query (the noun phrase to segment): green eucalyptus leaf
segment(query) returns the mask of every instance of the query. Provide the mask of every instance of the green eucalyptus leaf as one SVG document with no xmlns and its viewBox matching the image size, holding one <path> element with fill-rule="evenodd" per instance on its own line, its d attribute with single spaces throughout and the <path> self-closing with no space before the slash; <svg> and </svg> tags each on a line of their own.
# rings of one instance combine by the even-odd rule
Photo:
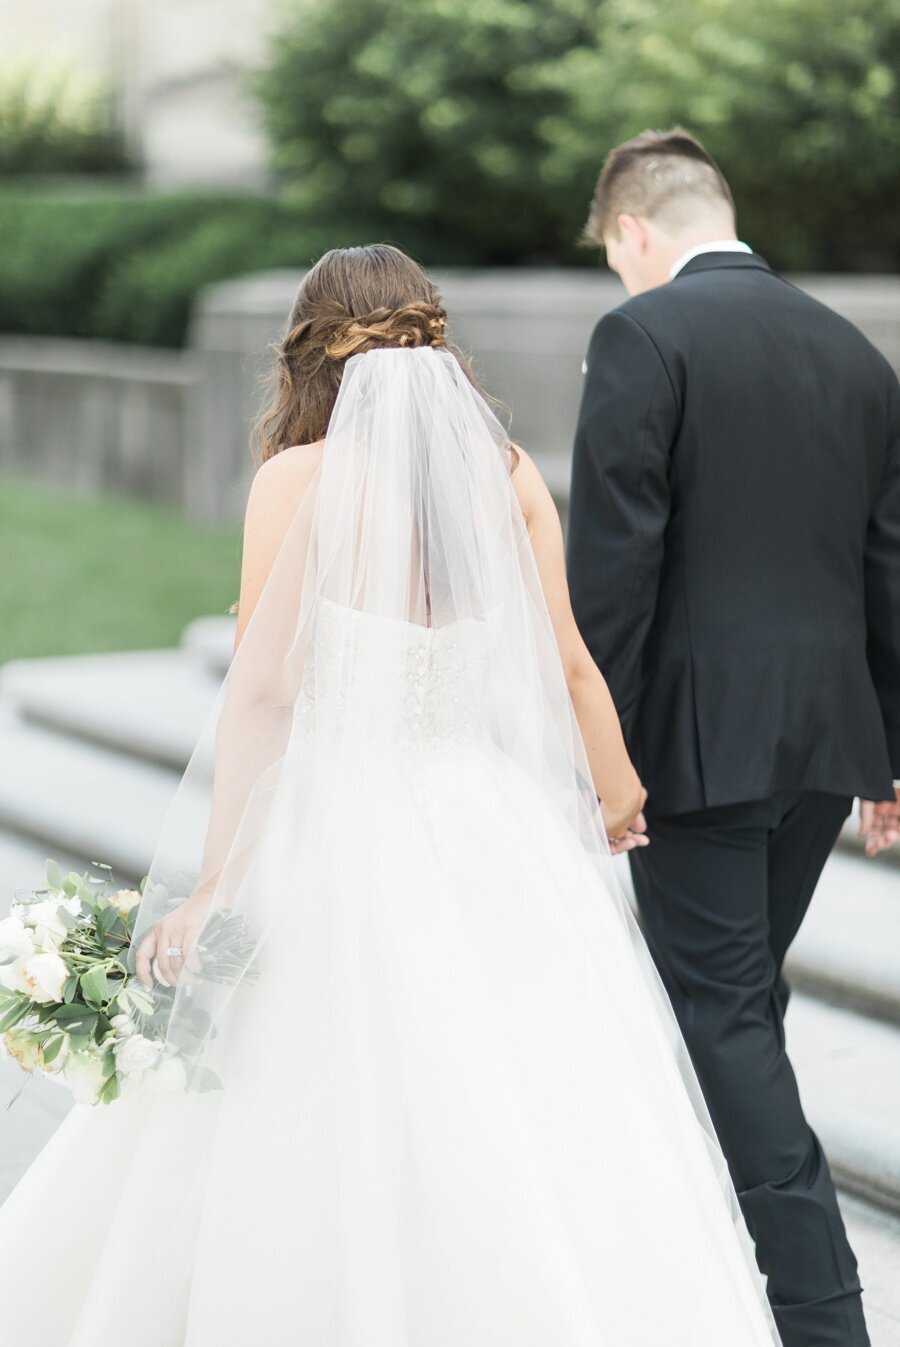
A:
<svg viewBox="0 0 900 1347">
<path fill-rule="evenodd" d="M 80 984 L 82 993 L 85 999 L 89 1004 L 98 1008 L 107 997 L 107 977 L 105 969 L 99 967 L 95 967 L 80 976 Z"/>
<path fill-rule="evenodd" d="M 55 1007 L 53 1018 L 60 1023 L 68 1023 L 83 1016 L 85 1013 L 94 1014 L 97 1012 L 90 1009 L 81 1001 L 74 1001 L 71 1003 Z"/>
<path fill-rule="evenodd" d="M 98 1013 L 83 1006 L 62 1006 L 55 1017 L 60 1026 L 71 1034 L 85 1037 L 88 1041 L 93 1034 L 98 1018 Z M 76 1014 L 65 1014 L 72 1011 Z"/>
<path fill-rule="evenodd" d="M 28 1015 L 32 1008 L 30 1000 L 23 997 L 18 1004 L 9 1005 L 0 1015 L 0 1034 L 5 1033 L 19 1023 Z"/>
<path fill-rule="evenodd" d="M 99 1102 L 106 1104 L 110 1103 L 119 1097 L 120 1090 L 119 1081 L 117 1075 L 113 1074 L 106 1080 L 98 1096 Z"/>
<path fill-rule="evenodd" d="M 56 860 L 48 859 L 46 863 L 46 871 L 48 888 L 53 892 L 57 892 L 61 889 L 63 881 L 61 870 Z"/>
<path fill-rule="evenodd" d="M 42 1049 L 42 1054 L 44 1065 L 49 1065 L 56 1059 L 65 1041 L 65 1035 L 60 1033 L 48 1039 Z"/>
<path fill-rule="evenodd" d="M 119 919 L 119 915 L 118 908 L 114 905 L 108 905 L 101 911 L 97 917 L 97 929 L 102 939 L 106 938 Z"/>
</svg>

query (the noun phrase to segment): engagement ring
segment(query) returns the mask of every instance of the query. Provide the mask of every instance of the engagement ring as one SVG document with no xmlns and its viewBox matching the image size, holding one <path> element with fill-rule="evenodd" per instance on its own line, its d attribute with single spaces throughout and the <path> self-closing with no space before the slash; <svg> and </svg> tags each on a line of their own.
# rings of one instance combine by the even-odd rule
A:
<svg viewBox="0 0 900 1347">
<path fill-rule="evenodd" d="M 166 951 L 166 955 L 171 958 L 178 957 L 178 958 L 183 957 L 183 947 L 168 947 Z"/>
</svg>

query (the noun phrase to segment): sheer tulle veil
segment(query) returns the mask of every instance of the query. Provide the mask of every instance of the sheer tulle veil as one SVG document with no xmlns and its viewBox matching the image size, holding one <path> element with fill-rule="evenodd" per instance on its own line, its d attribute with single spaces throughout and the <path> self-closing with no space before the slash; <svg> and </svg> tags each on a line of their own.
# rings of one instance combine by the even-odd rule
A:
<svg viewBox="0 0 900 1347">
<path fill-rule="evenodd" d="M 213 1118 L 247 1066 L 248 1052 L 234 1047 L 263 978 L 290 978 L 288 950 L 305 937 L 304 873 L 285 873 L 277 893 L 256 882 L 273 819 L 298 779 L 315 781 L 315 810 L 341 817 L 347 780 L 376 782 L 384 770 L 414 770 L 417 756 L 460 734 L 528 778 L 559 825 L 571 831 L 588 860 L 596 904 L 612 904 L 628 934 L 654 1009 L 663 1066 L 690 1102 L 683 1115 L 684 1144 L 707 1152 L 711 1191 L 718 1188 L 756 1278 L 754 1255 L 700 1090 L 668 1001 L 616 878 L 529 539 L 511 479 L 515 455 L 506 433 L 449 350 L 376 349 L 348 360 L 316 476 L 302 498 L 164 824 L 140 909 L 134 946 L 158 919 L 200 883 L 214 891 L 209 924 L 225 912 L 242 916 L 250 939 L 223 980 L 208 976 L 202 955 L 191 959 L 175 992 L 157 994 L 169 1020 L 168 1041 L 213 1072 L 223 1088 L 182 1097 L 182 1106 Z M 348 831 L 345 844 L 358 874 L 380 866 L 377 843 Z M 429 689 L 429 647 L 422 630 L 442 646 L 443 696 L 435 703 Z M 357 636 L 343 648 L 321 638 L 330 621 L 350 613 Z M 284 1070 L 290 1071 L 290 1024 L 270 1027 L 285 1037 Z M 590 974 L 593 937 L 585 916 L 585 964 Z M 460 701 L 466 714 L 444 718 L 442 708 Z M 363 951 L 373 961 L 386 956 L 381 949 Z"/>
</svg>

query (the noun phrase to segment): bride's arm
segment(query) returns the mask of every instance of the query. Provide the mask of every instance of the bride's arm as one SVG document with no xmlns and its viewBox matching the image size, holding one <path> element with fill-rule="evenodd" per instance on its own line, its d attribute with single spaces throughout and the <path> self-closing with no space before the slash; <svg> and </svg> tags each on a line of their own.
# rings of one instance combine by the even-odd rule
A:
<svg viewBox="0 0 900 1347">
<path fill-rule="evenodd" d="M 216 728 L 213 793 L 201 867 L 201 879 L 185 902 L 147 931 L 136 955 L 136 973 L 147 988 L 152 987 L 152 965 L 155 957 L 161 980 L 174 986 L 206 917 L 225 861 L 229 855 L 251 785 L 270 760 L 272 739 L 286 715 L 284 692 L 278 681 L 278 666 L 287 638 L 262 651 L 234 662 Z M 236 654 L 321 458 L 321 445 L 292 448 L 267 461 L 257 472 L 249 496 L 244 525 L 239 611 L 234 646 Z M 179 968 L 165 952 L 171 947 L 185 951 Z M 272 614 L 266 621 L 266 633 L 271 637 Z"/>
<path fill-rule="evenodd" d="M 289 712 L 285 705 L 289 693 L 281 684 L 280 667 L 294 628 L 296 609 L 277 617 L 290 623 L 290 631 L 275 629 L 276 614 L 270 612 L 265 620 L 265 651 L 251 652 L 251 659 L 236 659 L 232 665 L 228 690 L 217 725 L 213 793 L 201 873 L 205 878 L 191 898 L 209 900 L 220 871 L 220 859 L 228 854 L 244 799 L 234 784 L 254 780 L 266 758 L 266 747 L 273 729 Z M 288 449 L 263 464 L 257 471 L 249 495 L 244 524 L 240 593 L 234 647 L 236 656 L 250 622 L 321 459 L 321 444 Z M 302 574 L 293 578 L 298 595 L 302 585 Z"/>
<path fill-rule="evenodd" d="M 236 651 L 271 572 L 276 558 L 292 521 L 321 462 L 322 442 L 311 445 L 297 446 L 283 451 L 260 466 L 256 473 L 249 494 L 244 523 L 240 592 L 234 647 Z"/>
<path fill-rule="evenodd" d="M 605 824 L 611 838 L 621 837 L 631 826 L 644 827 L 640 814 L 647 797 L 626 748 L 617 712 L 605 681 L 583 641 L 572 612 L 566 572 L 563 536 L 557 508 L 536 466 L 524 451 L 519 450 L 519 462 L 512 479 L 525 519 L 578 724 L 584 740 L 595 790 L 601 801 Z"/>
</svg>

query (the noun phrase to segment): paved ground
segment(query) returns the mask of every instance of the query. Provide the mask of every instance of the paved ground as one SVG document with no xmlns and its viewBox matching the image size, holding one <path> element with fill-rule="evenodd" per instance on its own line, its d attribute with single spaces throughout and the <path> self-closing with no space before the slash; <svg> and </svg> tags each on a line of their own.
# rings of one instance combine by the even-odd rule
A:
<svg viewBox="0 0 900 1347">
<path fill-rule="evenodd" d="M 855 1198 L 843 1196 L 842 1206 L 850 1237 L 859 1262 L 873 1347 L 900 1347 L 900 1218 L 870 1206 Z"/>
</svg>

